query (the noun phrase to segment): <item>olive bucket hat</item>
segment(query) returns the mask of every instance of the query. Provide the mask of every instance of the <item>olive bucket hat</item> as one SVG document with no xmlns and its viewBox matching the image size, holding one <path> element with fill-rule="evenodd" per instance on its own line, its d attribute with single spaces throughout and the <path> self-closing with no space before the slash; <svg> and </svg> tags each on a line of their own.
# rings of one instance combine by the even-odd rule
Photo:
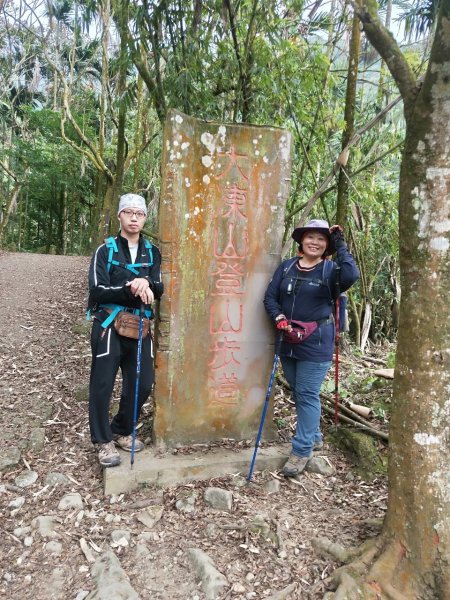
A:
<svg viewBox="0 0 450 600">
<path fill-rule="evenodd" d="M 328 245 L 326 250 L 325 255 L 332 255 L 335 251 L 335 247 L 330 235 L 330 230 L 328 222 L 325 220 L 317 219 L 313 219 L 304 226 L 296 228 L 293 232 L 291 237 L 300 245 L 303 235 L 309 231 L 314 231 L 319 232 L 325 235 L 328 239 Z"/>
</svg>

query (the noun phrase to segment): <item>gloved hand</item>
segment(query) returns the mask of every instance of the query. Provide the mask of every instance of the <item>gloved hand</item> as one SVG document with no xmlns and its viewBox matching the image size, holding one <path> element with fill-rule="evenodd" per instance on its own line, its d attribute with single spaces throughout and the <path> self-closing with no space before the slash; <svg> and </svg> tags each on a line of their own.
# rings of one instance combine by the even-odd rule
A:
<svg viewBox="0 0 450 600">
<path fill-rule="evenodd" d="M 339 225 L 335 225 L 330 228 L 330 238 L 336 250 L 340 248 L 346 248 L 346 244 L 343 233 L 343 228 Z"/>
<path fill-rule="evenodd" d="M 275 322 L 276 326 L 278 330 L 288 331 L 292 331 L 292 327 L 289 323 L 286 316 L 283 314 L 281 314 L 276 317 Z"/>
</svg>

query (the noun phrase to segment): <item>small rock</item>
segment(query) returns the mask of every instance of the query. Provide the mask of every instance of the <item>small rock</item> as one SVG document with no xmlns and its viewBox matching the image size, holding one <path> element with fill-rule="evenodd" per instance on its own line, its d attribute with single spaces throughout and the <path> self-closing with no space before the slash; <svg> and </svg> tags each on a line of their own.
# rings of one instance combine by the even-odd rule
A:
<svg viewBox="0 0 450 600">
<path fill-rule="evenodd" d="M 24 577 L 24 583 L 29 584 L 32 582 L 32 576 L 29 574 Z"/>
<path fill-rule="evenodd" d="M 109 600 L 121 598 L 128 600 L 139 600 L 139 594 L 133 589 L 125 572 L 122 568 L 119 560 L 112 551 L 108 551 L 98 558 L 92 567 L 91 572 L 92 577 L 96 584 L 96 589 L 87 596 L 87 600 Z"/>
<path fill-rule="evenodd" d="M 44 446 L 45 442 L 45 428 L 37 428 L 32 430 L 30 436 L 28 445 L 31 450 L 36 453 L 41 452 Z"/>
<path fill-rule="evenodd" d="M 4 572 L 3 577 L 4 580 L 8 582 L 12 581 L 13 577 L 11 573 L 7 572 Z"/>
<path fill-rule="evenodd" d="M 63 496 L 59 502 L 58 507 L 59 510 L 82 509 L 84 505 L 81 495 L 77 492 L 73 492 L 75 493 L 70 493 Z"/>
<path fill-rule="evenodd" d="M 121 521 L 122 520 L 120 515 L 115 515 L 113 518 L 112 522 L 115 523 L 120 523 Z"/>
<path fill-rule="evenodd" d="M 0 473 L 18 464 L 20 460 L 21 456 L 21 452 L 19 448 L 14 446 L 10 446 L 4 451 L 2 453 L 0 457 Z"/>
<path fill-rule="evenodd" d="M 31 523 L 32 528 L 37 529 L 40 535 L 45 538 L 48 537 L 57 537 L 57 534 L 55 530 L 57 522 L 55 517 L 48 515 L 43 515 L 35 518 Z"/>
<path fill-rule="evenodd" d="M 53 487 L 57 485 L 63 487 L 67 486 L 71 483 L 69 479 L 63 473 L 57 472 L 51 472 L 47 474 L 47 475 L 44 481 L 44 485 L 48 485 L 49 487 Z"/>
<path fill-rule="evenodd" d="M 263 488 L 269 493 L 278 493 L 280 490 L 280 481 L 276 479 L 272 479 L 264 483 Z"/>
<path fill-rule="evenodd" d="M 151 506 L 139 512 L 136 516 L 137 520 L 147 527 L 148 529 L 152 529 L 156 523 L 160 520 L 163 514 L 164 508 L 163 506 Z"/>
<path fill-rule="evenodd" d="M 37 471 L 26 470 L 21 473 L 15 478 L 14 482 L 16 486 L 23 488 L 27 487 L 35 483 L 38 477 Z"/>
<path fill-rule="evenodd" d="M 237 582 L 233 584 L 232 589 L 233 592 L 241 594 L 246 592 L 246 591 L 245 587 L 241 584 Z"/>
<path fill-rule="evenodd" d="M 217 539 L 220 533 L 220 530 L 218 526 L 214 523 L 208 523 L 208 524 L 205 529 L 205 536 L 212 540 L 213 540 Z"/>
<path fill-rule="evenodd" d="M 233 485 L 238 488 L 241 488 L 246 486 L 247 484 L 247 480 L 245 477 L 238 475 L 239 476 L 235 476 L 233 480 Z"/>
<path fill-rule="evenodd" d="M 222 510 L 231 511 L 233 498 L 232 494 L 230 491 L 219 488 L 214 487 L 210 487 L 205 490 L 204 495 L 204 499 L 207 504 L 213 508 L 218 510 Z"/>
<path fill-rule="evenodd" d="M 128 545 L 131 539 L 131 532 L 128 530 L 114 530 L 111 534 L 111 540 L 116 543 L 120 545 Z M 122 544 L 120 540 L 125 540 L 127 544 Z"/>
<path fill-rule="evenodd" d="M 112 494 L 109 498 L 109 503 L 111 504 L 115 504 L 122 501 L 123 497 L 123 494 L 115 495 L 117 494 Z"/>
<path fill-rule="evenodd" d="M 25 503 L 25 496 L 19 496 L 18 498 L 14 498 L 8 505 L 11 510 L 10 514 L 13 518 L 16 515 Z"/>
<path fill-rule="evenodd" d="M 75 600 L 83 600 L 89 595 L 89 591 L 84 590 L 80 590 L 77 594 L 75 598 Z"/>
<path fill-rule="evenodd" d="M 249 582 L 253 582 L 255 580 L 255 576 L 252 572 L 248 572 L 246 575 L 245 579 Z"/>
<path fill-rule="evenodd" d="M 175 505 L 177 509 L 181 512 L 190 513 L 195 511 L 195 503 L 197 498 L 197 494 L 195 491 L 186 495 L 182 495 L 177 501 Z"/>
<path fill-rule="evenodd" d="M 25 547 L 31 547 L 33 543 L 34 540 L 32 536 L 26 536 L 24 539 L 23 543 Z"/>
<path fill-rule="evenodd" d="M 307 471 L 327 476 L 334 474 L 335 470 L 329 462 L 322 457 L 312 457 L 308 462 L 305 469 Z"/>
<path fill-rule="evenodd" d="M 115 516 L 110 513 L 106 513 L 105 518 L 105 522 L 108 523 L 112 523 Z"/>
<path fill-rule="evenodd" d="M 138 560 L 142 558 L 146 558 L 150 553 L 149 549 L 143 544 L 139 543 L 136 545 L 135 552 L 135 556 L 136 560 Z"/>
<path fill-rule="evenodd" d="M 49 541 L 51 542 L 47 542 L 45 546 L 45 550 L 51 554 L 59 555 L 62 551 L 62 545 L 60 542 L 56 541 Z"/>
<path fill-rule="evenodd" d="M 13 530 L 13 534 L 18 538 L 21 538 L 25 536 L 29 533 L 31 532 L 31 526 L 27 526 L 23 527 L 19 527 Z"/>
<path fill-rule="evenodd" d="M 188 554 L 197 573 L 201 580 L 202 584 L 207 600 L 214 600 L 219 597 L 220 597 L 225 587 L 228 587 L 229 583 L 225 576 L 217 570 L 212 560 L 206 553 L 199 549 L 195 548 L 188 549 Z"/>
<path fill-rule="evenodd" d="M 7 492 L 6 485 L 2 484 L 0 484 L 0 494 L 3 494 Z"/>
<path fill-rule="evenodd" d="M 8 506 L 12 509 L 18 509 L 22 507 L 24 505 L 25 501 L 25 497 L 17 497 L 9 502 Z"/>
</svg>

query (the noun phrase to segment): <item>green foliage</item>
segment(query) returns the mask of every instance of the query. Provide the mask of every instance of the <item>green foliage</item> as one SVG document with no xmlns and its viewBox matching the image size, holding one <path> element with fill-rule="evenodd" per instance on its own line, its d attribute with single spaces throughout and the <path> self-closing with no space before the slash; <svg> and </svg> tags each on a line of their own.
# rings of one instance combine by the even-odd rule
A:
<svg viewBox="0 0 450 600">
<path fill-rule="evenodd" d="M 104 198 L 111 187 L 108 174 L 116 175 L 119 141 L 123 132 L 125 151 L 124 178 L 116 192 L 134 190 L 145 194 L 151 206 L 150 231 L 157 229 L 162 130 L 161 111 L 173 107 L 202 119 L 274 125 L 291 129 L 294 141 L 291 192 L 287 205 L 286 239 L 297 221 L 305 204 L 331 169 L 341 149 L 347 72 L 349 15 L 339 9 L 335 14 L 305 5 L 302 0 L 230 1 L 230 6 L 217 0 L 131 3 L 127 0 L 115 0 L 108 15 L 104 2 L 60 0 L 47 5 L 54 33 L 49 33 L 50 20 L 43 20 L 43 30 L 33 16 L 34 5 L 11 21 L 4 12 L 0 21 L 0 148 L 21 185 L 19 197 L 4 233 L 3 243 L 24 250 L 87 252 L 102 216 Z M 350 231 L 345 233 L 362 272 L 361 282 L 351 290 L 360 320 L 369 302 L 373 311 L 371 339 L 377 341 L 395 336 L 396 324 L 393 315 L 398 303 L 398 177 L 404 126 L 400 106 L 385 117 L 353 147 L 349 167 Z M 356 128 L 362 128 L 398 92 L 374 53 L 365 52 L 360 62 L 356 106 Z M 420 3 L 413 0 L 403 7 L 409 13 L 410 32 L 424 32 L 432 19 L 438 2 Z M 336 195 L 333 186 L 321 197 L 309 216 L 335 220 Z M 5 214 L 15 181 L 1 171 L 0 184 L 1 215 Z M 414 70 L 424 69 L 423 47 L 418 44 L 405 52 Z M 139 78 L 134 47 L 147 70 L 147 85 Z M 119 54 L 124 34 L 129 35 L 129 52 Z M 119 133 L 118 112 L 125 112 L 125 130 Z M 64 112 L 64 101 L 69 105 L 73 124 Z M 126 29 L 120 19 L 127 14 Z M 64 138 L 60 128 L 64 116 Z"/>
<path fill-rule="evenodd" d="M 387 364 L 388 368 L 395 368 L 396 360 L 396 352 L 395 352 L 392 351 L 388 353 L 387 358 Z"/>
</svg>

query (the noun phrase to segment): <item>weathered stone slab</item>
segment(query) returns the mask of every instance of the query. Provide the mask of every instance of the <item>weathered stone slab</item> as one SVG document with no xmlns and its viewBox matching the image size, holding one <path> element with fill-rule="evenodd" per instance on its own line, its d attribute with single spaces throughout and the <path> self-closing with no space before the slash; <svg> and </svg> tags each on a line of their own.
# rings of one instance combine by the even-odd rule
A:
<svg viewBox="0 0 450 600">
<path fill-rule="evenodd" d="M 172 111 L 167 118 L 164 141 L 163 174 L 160 208 L 160 245 L 163 257 L 162 268 L 166 291 L 161 304 L 161 319 L 158 338 L 156 401 L 154 429 L 155 443 L 169 444 L 211 441 L 226 437 L 244 439 L 254 436 L 259 424 L 273 357 L 274 332 L 262 305 L 264 290 L 280 258 L 285 204 L 289 190 L 291 147 L 291 133 L 276 128 L 206 122 Z M 271 405 L 266 421 L 266 438 L 273 435 Z"/>
<path fill-rule="evenodd" d="M 201 452 L 182 456 L 169 454 L 160 457 L 153 449 L 146 449 L 136 455 L 133 469 L 130 468 L 130 455 L 121 451 L 122 463 L 114 468 L 104 469 L 104 491 L 106 495 L 117 494 L 133 490 L 140 486 L 151 484 L 161 487 L 174 485 L 189 481 L 204 480 L 241 472 L 246 478 L 254 451 L 252 448 L 234 451 L 218 448 L 207 453 Z M 255 470 L 276 470 L 281 468 L 288 456 L 291 448 L 290 443 L 259 449 L 255 465 Z"/>
</svg>

